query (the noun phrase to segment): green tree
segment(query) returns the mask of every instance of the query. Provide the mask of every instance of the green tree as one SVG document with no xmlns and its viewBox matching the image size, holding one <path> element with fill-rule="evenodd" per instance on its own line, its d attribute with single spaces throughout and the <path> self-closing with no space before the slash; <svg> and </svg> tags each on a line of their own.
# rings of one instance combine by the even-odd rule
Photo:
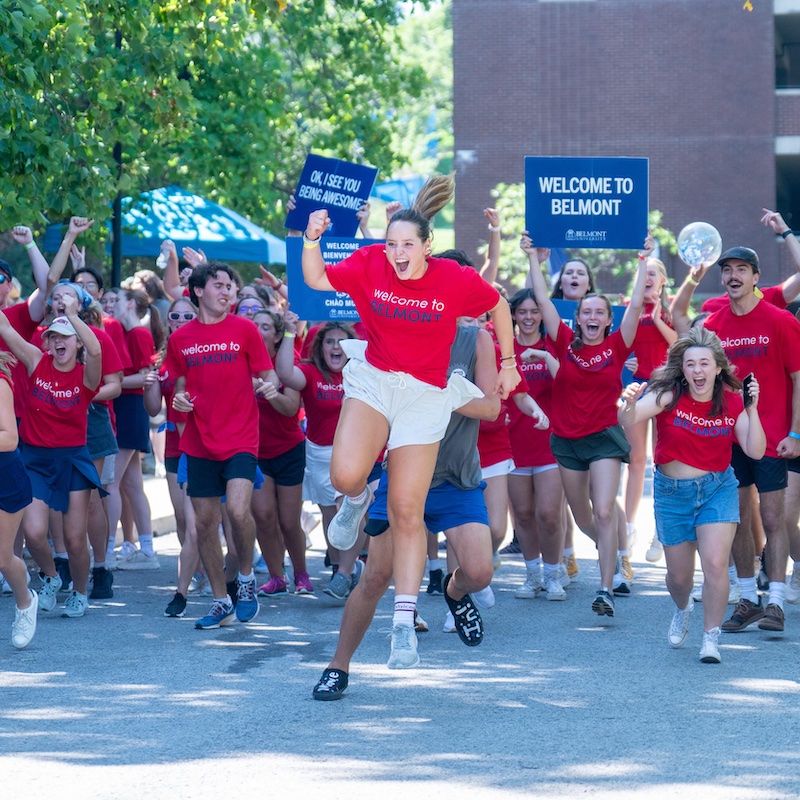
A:
<svg viewBox="0 0 800 800">
<path fill-rule="evenodd" d="M 292 189 L 307 151 L 369 162 L 388 173 L 404 162 L 405 154 L 392 136 L 401 112 L 427 85 L 424 70 L 411 64 L 399 45 L 398 28 L 405 6 L 396 0 L 307 0 L 288 5 L 284 0 L 129 0 L 118 5 L 92 0 L 15 0 L 0 7 L 0 226 L 7 228 L 21 220 L 58 220 L 79 212 L 103 221 L 110 213 L 109 203 L 118 192 L 132 195 L 173 182 L 235 208 L 259 224 L 280 232 L 286 193 Z M 121 153 L 121 169 L 115 159 L 115 145 Z"/>
<path fill-rule="evenodd" d="M 528 269 L 528 259 L 519 247 L 519 237 L 525 226 L 525 183 L 506 184 L 500 183 L 491 191 L 501 220 L 501 231 L 503 238 L 501 245 L 500 278 L 521 288 Z M 603 274 L 616 276 L 633 275 L 636 267 L 637 250 L 590 249 L 576 248 L 568 251 L 571 256 L 583 259 L 591 266 L 601 286 Z M 648 216 L 648 227 L 662 250 L 674 255 L 678 252 L 675 234 L 662 225 L 663 213 L 654 209 Z M 485 244 L 481 252 L 486 250 Z"/>
</svg>

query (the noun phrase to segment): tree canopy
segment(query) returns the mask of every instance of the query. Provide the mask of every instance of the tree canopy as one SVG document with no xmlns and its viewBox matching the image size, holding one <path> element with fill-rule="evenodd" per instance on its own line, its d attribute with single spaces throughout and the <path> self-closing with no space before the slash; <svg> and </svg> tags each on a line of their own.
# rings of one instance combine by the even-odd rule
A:
<svg viewBox="0 0 800 800">
<path fill-rule="evenodd" d="M 92 0 L 13 0 L 0 6 L 0 226 L 8 228 L 21 222 L 62 220 L 74 213 L 105 220 L 116 192 L 134 195 L 172 182 L 233 208 L 265 227 L 280 230 L 287 191 L 291 191 L 308 151 L 374 164 L 387 175 L 404 162 L 403 143 L 394 136 L 400 113 L 422 94 L 428 82 L 423 68 L 413 65 L 399 43 L 398 25 L 406 5 L 395 0 L 207 0 L 131 0 L 114 4 Z"/>
</svg>

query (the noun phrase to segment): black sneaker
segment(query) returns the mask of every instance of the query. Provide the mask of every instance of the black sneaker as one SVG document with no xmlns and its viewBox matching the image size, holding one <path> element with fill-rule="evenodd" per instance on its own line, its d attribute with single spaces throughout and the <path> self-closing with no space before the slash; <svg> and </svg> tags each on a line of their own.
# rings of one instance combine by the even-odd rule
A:
<svg viewBox="0 0 800 800">
<path fill-rule="evenodd" d="M 67 592 L 71 590 L 72 581 L 68 558 L 59 557 L 55 556 L 54 561 L 55 567 L 62 581 L 61 592 Z"/>
<path fill-rule="evenodd" d="M 312 695 L 315 700 L 324 701 L 339 700 L 348 685 L 348 673 L 344 671 L 329 668 L 324 670 L 321 678 L 313 689 Z"/>
<path fill-rule="evenodd" d="M 502 555 L 515 555 L 521 553 L 521 547 L 515 535 L 510 543 L 498 552 Z"/>
<path fill-rule="evenodd" d="M 429 571 L 429 578 L 428 585 L 426 590 L 427 594 L 439 596 L 443 595 L 443 589 L 442 585 L 443 577 L 443 570 L 439 569 L 434 569 Z"/>
<path fill-rule="evenodd" d="M 230 597 L 234 608 L 235 609 L 237 603 L 239 583 L 238 584 L 238 578 L 232 581 L 226 582 L 226 588 L 228 596 Z"/>
<path fill-rule="evenodd" d="M 184 616 L 187 604 L 186 597 L 181 593 L 176 591 L 175 595 L 165 609 L 164 614 L 167 617 L 176 618 Z"/>
<path fill-rule="evenodd" d="M 104 567 L 95 567 L 92 571 L 92 588 L 88 598 L 93 599 L 109 599 L 114 597 L 113 588 L 113 573 L 108 569 Z"/>
<path fill-rule="evenodd" d="M 443 595 L 454 618 L 456 630 L 462 642 L 468 646 L 476 646 L 482 643 L 484 633 L 482 619 L 469 594 L 464 595 L 460 600 L 455 600 L 448 595 L 447 588 L 452 577 L 452 572 L 445 577 L 443 584 Z"/>
<path fill-rule="evenodd" d="M 597 593 L 592 605 L 592 610 L 599 616 L 605 616 L 614 617 L 615 611 L 614 604 L 614 600 L 612 596 L 608 591 L 600 590 Z"/>
</svg>

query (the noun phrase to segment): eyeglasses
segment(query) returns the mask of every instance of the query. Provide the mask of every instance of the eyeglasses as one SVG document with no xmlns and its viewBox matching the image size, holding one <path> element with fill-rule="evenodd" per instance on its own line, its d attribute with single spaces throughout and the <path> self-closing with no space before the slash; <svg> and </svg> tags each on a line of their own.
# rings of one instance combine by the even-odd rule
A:
<svg viewBox="0 0 800 800">
<path fill-rule="evenodd" d="M 94 281 L 81 281 L 79 280 L 75 282 L 88 289 L 98 289 L 98 284 Z"/>
<path fill-rule="evenodd" d="M 261 305 L 239 305 L 238 310 L 239 312 L 248 313 L 255 313 L 266 309 Z"/>
<path fill-rule="evenodd" d="M 186 313 L 177 312 L 171 311 L 173 312 L 168 312 L 168 319 L 172 321 L 178 321 L 182 320 L 186 321 L 190 321 L 196 318 L 196 314 L 193 312 L 184 312 Z"/>
</svg>

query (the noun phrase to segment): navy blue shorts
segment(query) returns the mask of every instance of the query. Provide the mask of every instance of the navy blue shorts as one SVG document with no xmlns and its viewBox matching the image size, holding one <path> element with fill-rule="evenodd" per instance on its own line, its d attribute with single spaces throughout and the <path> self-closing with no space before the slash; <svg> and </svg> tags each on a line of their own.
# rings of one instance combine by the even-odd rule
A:
<svg viewBox="0 0 800 800">
<path fill-rule="evenodd" d="M 759 493 L 767 493 L 781 490 L 786 488 L 788 484 L 788 466 L 789 462 L 785 459 L 766 456 L 759 460 L 750 459 L 739 446 L 734 444 L 732 450 L 732 459 L 731 464 L 740 488 L 745 488 L 755 484 Z"/>
<path fill-rule="evenodd" d="M 428 531 L 434 534 L 470 523 L 481 523 L 488 526 L 488 514 L 483 495 L 486 483 L 482 482 L 474 489 L 464 490 L 446 482 L 429 490 L 424 507 L 424 521 Z M 368 512 L 369 518 L 365 529 L 369 535 L 376 536 L 385 532 L 389 527 L 387 509 L 387 498 L 388 480 L 387 473 L 383 472 L 373 501 Z"/>
<path fill-rule="evenodd" d="M 272 478 L 276 485 L 283 486 L 295 486 L 303 483 L 306 462 L 305 453 L 305 439 L 286 452 L 276 457 L 267 459 L 258 459 L 258 465 L 264 476 Z"/>
<path fill-rule="evenodd" d="M 0 484 L 0 510 L 9 514 L 14 514 L 28 506 L 32 499 L 32 489 L 31 482 L 18 449 L 13 451 L 0 453 L 0 473 L 2 477 Z"/>
<path fill-rule="evenodd" d="M 135 394 L 123 394 L 114 399 L 114 405 L 117 428 L 117 442 L 120 449 L 136 450 L 146 453 L 150 453 L 150 418 L 144 406 L 143 396 Z"/>
<path fill-rule="evenodd" d="M 256 457 L 250 453 L 237 453 L 227 460 L 218 461 L 190 456 L 186 455 L 187 473 L 187 494 L 191 497 L 223 497 L 226 493 L 226 487 L 229 480 L 240 478 L 255 482 L 257 463 Z"/>
</svg>

